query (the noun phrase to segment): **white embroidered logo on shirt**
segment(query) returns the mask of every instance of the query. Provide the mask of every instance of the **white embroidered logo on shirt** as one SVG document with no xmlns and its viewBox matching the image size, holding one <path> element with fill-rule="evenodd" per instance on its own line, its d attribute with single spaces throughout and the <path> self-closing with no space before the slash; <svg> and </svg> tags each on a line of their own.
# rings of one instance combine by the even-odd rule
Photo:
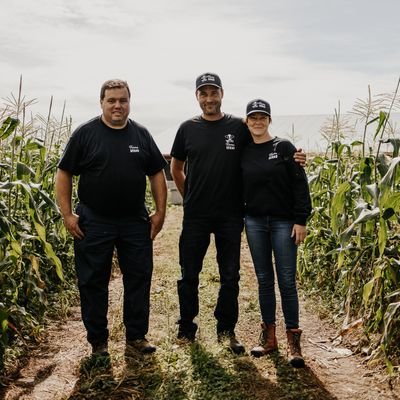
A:
<svg viewBox="0 0 400 400">
<path fill-rule="evenodd" d="M 138 146 L 129 145 L 129 149 L 130 153 L 135 153 L 139 152 L 139 150 Z"/>
<path fill-rule="evenodd" d="M 268 159 L 268 160 L 277 159 L 278 157 L 278 153 L 274 152 L 270 153 L 269 152 Z"/>
<path fill-rule="evenodd" d="M 225 146 L 227 150 L 235 150 L 235 143 L 234 141 L 235 135 L 231 134 L 227 134 L 226 136 L 225 134 Z"/>
</svg>

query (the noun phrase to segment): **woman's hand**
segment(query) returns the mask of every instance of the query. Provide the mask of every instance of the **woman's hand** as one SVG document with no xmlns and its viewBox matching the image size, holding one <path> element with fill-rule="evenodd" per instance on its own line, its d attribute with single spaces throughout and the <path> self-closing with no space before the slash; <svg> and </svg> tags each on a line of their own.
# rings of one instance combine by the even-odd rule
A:
<svg viewBox="0 0 400 400">
<path fill-rule="evenodd" d="M 304 240 L 307 234 L 306 227 L 305 225 L 294 224 L 293 227 L 291 237 L 294 238 L 295 242 L 296 246 L 297 245 L 301 244 Z"/>
</svg>

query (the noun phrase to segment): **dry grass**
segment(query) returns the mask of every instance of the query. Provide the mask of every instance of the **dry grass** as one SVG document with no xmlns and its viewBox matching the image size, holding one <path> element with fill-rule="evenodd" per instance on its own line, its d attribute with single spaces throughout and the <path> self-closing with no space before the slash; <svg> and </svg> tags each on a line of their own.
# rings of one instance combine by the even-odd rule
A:
<svg viewBox="0 0 400 400">
<path fill-rule="evenodd" d="M 117 307 L 118 312 L 111 317 L 111 363 L 104 362 L 93 366 L 90 359 L 82 360 L 80 378 L 75 388 L 75 392 L 71 399 L 91 398 L 102 399 L 227 399 L 231 400 L 264 399 L 271 396 L 275 399 L 333 399 L 310 370 L 296 371 L 289 367 L 284 357 L 280 354 L 273 357 L 256 360 L 248 356 L 235 356 L 217 342 L 213 313 L 219 284 L 218 272 L 215 261 L 215 249 L 212 242 L 207 254 L 200 280 L 200 314 L 198 318 L 199 329 L 196 342 L 192 344 L 182 345 L 176 342 L 178 307 L 176 288 L 176 281 L 179 276 L 178 247 L 177 243 L 181 227 L 181 208 L 172 206 L 169 211 L 170 216 L 164 229 L 156 241 L 154 250 L 155 266 L 151 304 L 151 324 L 148 338 L 158 346 L 158 351 L 152 356 L 132 355 L 124 355 L 124 333 L 121 317 L 121 307 Z M 240 322 L 237 329 L 237 335 L 248 348 L 256 343 L 259 332 L 259 316 L 256 281 L 244 240 L 240 302 L 241 308 Z"/>
<path fill-rule="evenodd" d="M 8 390 L 3 390 L 6 400 L 117 399 L 185 400 L 257 400 L 265 399 L 288 400 L 293 399 L 306 400 L 374 400 L 383 396 L 388 399 L 398 399 L 387 383 L 383 384 L 385 375 L 369 371 L 358 356 L 344 357 L 337 352 L 331 339 L 337 333 L 325 323 L 321 322 L 315 312 L 310 311 L 301 303 L 301 325 L 304 331 L 303 340 L 303 351 L 306 361 L 306 368 L 297 371 L 288 365 L 286 358 L 286 343 L 280 310 L 278 317 L 278 338 L 280 351 L 275 355 L 256 359 L 248 355 L 236 356 L 217 343 L 213 313 L 219 284 L 213 243 L 209 249 L 201 276 L 199 330 L 196 343 L 183 345 L 176 342 L 178 307 L 176 281 L 179 277 L 178 242 L 181 227 L 182 211 L 180 207 L 170 207 L 166 225 L 154 244 L 155 266 L 152 289 L 150 328 L 148 338 L 159 347 L 154 355 L 125 354 L 124 329 L 121 316 L 122 294 L 122 284 L 119 275 L 110 283 L 109 325 L 111 334 L 109 343 L 111 358 L 93 359 L 87 356 L 89 349 L 78 306 L 64 325 L 47 329 L 44 343 L 33 351 L 28 363 L 20 372 L 20 379 L 10 382 Z M 258 342 L 260 316 L 257 297 L 257 284 L 245 239 L 243 240 L 239 321 L 236 332 L 248 351 Z"/>
</svg>

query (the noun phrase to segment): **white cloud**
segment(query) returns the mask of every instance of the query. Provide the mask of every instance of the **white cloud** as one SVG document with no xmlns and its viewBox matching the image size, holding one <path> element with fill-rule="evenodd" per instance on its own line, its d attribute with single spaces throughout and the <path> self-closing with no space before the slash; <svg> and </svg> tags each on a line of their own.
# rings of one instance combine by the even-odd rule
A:
<svg viewBox="0 0 400 400">
<path fill-rule="evenodd" d="M 61 113 L 64 99 L 76 125 L 99 113 L 98 94 L 102 81 L 114 77 L 127 79 L 133 90 L 132 116 L 145 125 L 156 135 L 176 129 L 181 121 L 199 111 L 194 95 L 194 82 L 196 75 L 211 70 L 220 74 L 225 88 L 224 110 L 241 115 L 248 100 L 255 97 L 264 97 L 269 100 L 276 115 L 303 114 L 324 114 L 332 112 L 340 99 L 344 110 L 350 109 L 357 97 L 364 97 L 369 83 L 375 93 L 393 90 L 399 74 L 399 34 L 397 25 L 399 6 L 396 0 L 381 0 L 379 9 L 369 7 L 366 2 L 337 0 L 333 3 L 310 0 L 247 0 L 202 1 L 180 0 L 143 2 L 94 0 L 84 2 L 75 0 L 22 0 L 8 3 L 2 9 L 4 24 L 0 25 L 1 72 L 0 83 L 0 98 L 17 91 L 19 75 L 23 75 L 25 92 L 28 98 L 39 98 L 38 108 L 44 113 L 52 94 Z"/>
</svg>

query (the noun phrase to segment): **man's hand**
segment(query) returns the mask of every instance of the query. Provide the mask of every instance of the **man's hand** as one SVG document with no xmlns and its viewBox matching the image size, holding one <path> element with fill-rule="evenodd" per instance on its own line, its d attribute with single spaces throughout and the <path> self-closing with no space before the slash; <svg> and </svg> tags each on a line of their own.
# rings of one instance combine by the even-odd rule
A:
<svg viewBox="0 0 400 400">
<path fill-rule="evenodd" d="M 296 246 L 303 242 L 307 234 L 306 227 L 307 226 L 296 224 L 294 224 L 292 231 L 291 237 L 294 238 Z"/>
<path fill-rule="evenodd" d="M 75 238 L 80 240 L 84 238 L 84 234 L 82 231 L 79 226 L 79 215 L 73 213 L 67 216 L 64 216 L 64 224 L 69 233 Z"/>
<path fill-rule="evenodd" d="M 163 226 L 165 218 L 165 213 L 156 212 L 150 216 L 151 227 L 150 236 L 151 240 L 154 240 L 157 235 L 161 230 Z"/>
<path fill-rule="evenodd" d="M 302 167 L 305 167 L 306 165 L 306 155 L 300 147 L 294 154 L 294 160 L 299 163 Z"/>
</svg>

